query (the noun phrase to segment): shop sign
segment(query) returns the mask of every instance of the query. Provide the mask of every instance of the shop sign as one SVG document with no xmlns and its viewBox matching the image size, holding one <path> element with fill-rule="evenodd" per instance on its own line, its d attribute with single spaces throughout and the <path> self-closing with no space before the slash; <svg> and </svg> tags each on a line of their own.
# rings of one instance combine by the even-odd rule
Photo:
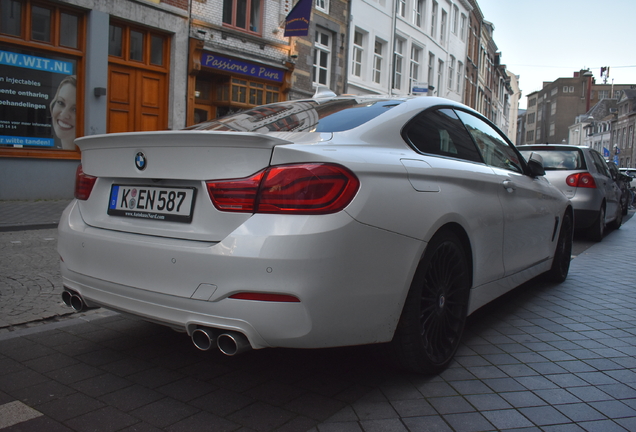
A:
<svg viewBox="0 0 636 432">
<path fill-rule="evenodd" d="M 215 54 L 216 53 L 203 52 L 201 62 L 202 66 L 224 71 L 277 82 L 282 82 L 284 77 L 284 72 L 283 70 L 256 64 L 233 59 Z"/>
<path fill-rule="evenodd" d="M 12 51 L 0 50 L 0 146 L 51 148 L 75 150 L 73 141 L 76 136 L 75 124 L 76 120 L 76 91 L 75 62 L 55 56 L 45 56 L 29 51 Z"/>
</svg>

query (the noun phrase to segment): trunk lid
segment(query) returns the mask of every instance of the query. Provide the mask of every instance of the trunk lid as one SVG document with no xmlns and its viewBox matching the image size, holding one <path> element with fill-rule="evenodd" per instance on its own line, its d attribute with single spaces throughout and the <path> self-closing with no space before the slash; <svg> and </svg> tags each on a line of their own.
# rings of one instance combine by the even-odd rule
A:
<svg viewBox="0 0 636 432">
<path fill-rule="evenodd" d="M 180 131 L 161 131 L 157 132 L 112 134 L 80 138 L 76 142 L 82 152 L 82 165 L 84 173 L 98 178 L 88 200 L 79 202 L 79 208 L 83 219 L 88 225 L 101 228 L 140 234 L 212 242 L 220 241 L 249 218 L 251 214 L 219 212 L 213 205 L 206 190 L 205 181 L 209 180 L 247 177 L 267 167 L 270 163 L 274 146 L 292 144 L 290 140 L 263 134 L 244 132 Z M 156 201 L 163 196 L 164 215 L 167 210 L 166 201 L 171 192 L 186 196 L 180 218 L 166 217 L 157 209 L 162 205 Z M 148 207 L 136 212 L 135 206 L 142 203 Z M 310 142 L 321 139 L 320 134 L 314 134 L 319 136 L 304 140 Z M 129 207 L 130 211 L 113 209 L 118 206 Z M 143 166 L 136 165 L 138 159 L 146 160 Z M 184 211 L 191 208 L 191 215 L 184 217 Z M 123 191 L 118 197 L 113 193 L 119 189 Z M 193 204 L 188 208 L 190 198 Z M 147 198 L 153 196 L 152 202 Z"/>
</svg>

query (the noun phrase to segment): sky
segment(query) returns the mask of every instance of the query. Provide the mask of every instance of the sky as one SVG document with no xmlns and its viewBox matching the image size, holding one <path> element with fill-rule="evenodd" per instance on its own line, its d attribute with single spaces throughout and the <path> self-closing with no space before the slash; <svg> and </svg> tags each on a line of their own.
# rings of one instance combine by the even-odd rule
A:
<svg viewBox="0 0 636 432">
<path fill-rule="evenodd" d="M 494 24 L 494 41 L 502 55 L 501 60 L 509 72 L 519 76 L 522 95 L 519 106 L 525 110 L 527 95 L 542 88 L 543 81 L 553 81 L 562 77 L 572 77 L 574 72 L 583 69 L 590 69 L 593 73 L 597 83 L 602 83 L 600 67 L 611 67 L 607 83 L 622 84 L 636 84 L 636 44 L 633 33 L 633 20 L 636 15 L 636 0 L 622 0 L 477 0 L 485 20 Z"/>
</svg>

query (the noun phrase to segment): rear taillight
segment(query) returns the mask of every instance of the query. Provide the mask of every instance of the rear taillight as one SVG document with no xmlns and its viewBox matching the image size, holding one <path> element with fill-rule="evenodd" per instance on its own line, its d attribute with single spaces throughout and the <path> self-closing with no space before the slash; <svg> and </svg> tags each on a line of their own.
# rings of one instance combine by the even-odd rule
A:
<svg viewBox="0 0 636 432">
<path fill-rule="evenodd" d="M 586 172 L 579 173 L 573 174 L 566 178 L 566 182 L 569 186 L 573 187 L 590 188 L 596 188 L 596 185 L 594 179 L 590 173 Z"/>
<path fill-rule="evenodd" d="M 94 185 L 97 178 L 86 174 L 83 171 L 81 163 L 77 168 L 76 173 L 75 184 L 75 188 L 74 195 L 76 199 L 81 200 L 87 200 L 91 193 Z"/>
<path fill-rule="evenodd" d="M 340 211 L 350 203 L 359 188 L 359 181 L 355 175 L 343 166 L 332 164 L 309 163 L 301 164 L 274 166 L 259 172 L 248 178 L 206 182 L 209 195 L 216 208 L 223 211 L 258 213 L 298 214 L 326 214 Z"/>
</svg>

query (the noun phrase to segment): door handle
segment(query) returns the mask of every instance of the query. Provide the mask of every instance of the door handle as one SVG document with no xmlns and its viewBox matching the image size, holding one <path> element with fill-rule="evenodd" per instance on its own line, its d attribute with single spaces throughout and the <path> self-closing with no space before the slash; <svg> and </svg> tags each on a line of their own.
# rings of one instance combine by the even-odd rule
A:
<svg viewBox="0 0 636 432">
<path fill-rule="evenodd" d="M 510 193 L 514 192 L 516 190 L 516 186 L 514 182 L 510 180 L 504 180 L 502 184 L 505 189 Z"/>
</svg>

